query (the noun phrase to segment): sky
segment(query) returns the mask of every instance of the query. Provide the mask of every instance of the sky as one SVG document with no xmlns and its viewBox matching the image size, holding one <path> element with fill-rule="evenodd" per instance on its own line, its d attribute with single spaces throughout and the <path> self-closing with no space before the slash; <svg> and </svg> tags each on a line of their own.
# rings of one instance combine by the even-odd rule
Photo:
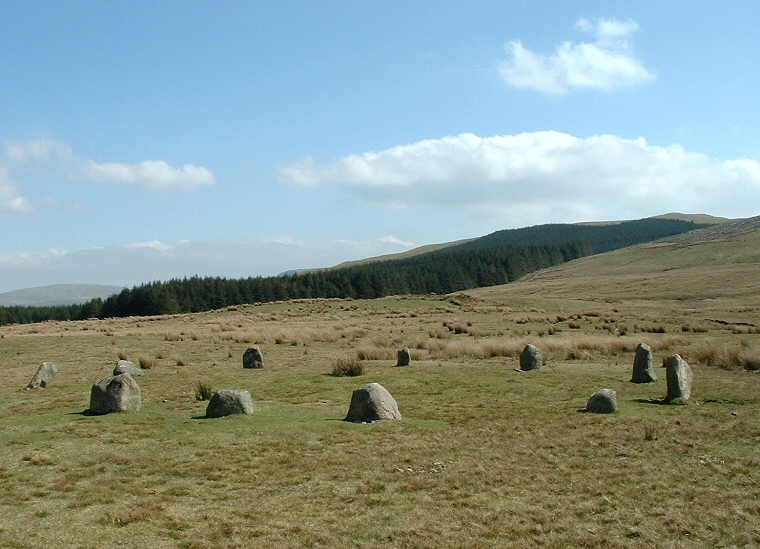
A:
<svg viewBox="0 0 760 549">
<path fill-rule="evenodd" d="M 187 276 L 256 277 L 404 251 L 414 247 L 486 235 L 497 230 L 548 223 L 634 219 L 671 212 L 702 213 L 733 218 L 760 215 L 760 4 L 750 1 L 431 1 L 126 1 L 117 2 L 0 0 L 0 292 L 59 283 L 113 284 L 126 287 Z"/>
</svg>

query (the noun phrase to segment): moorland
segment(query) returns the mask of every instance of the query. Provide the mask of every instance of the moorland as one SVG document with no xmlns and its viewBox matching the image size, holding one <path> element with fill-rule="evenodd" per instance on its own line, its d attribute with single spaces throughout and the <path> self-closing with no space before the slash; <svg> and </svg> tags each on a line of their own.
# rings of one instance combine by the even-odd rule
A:
<svg viewBox="0 0 760 549">
<path fill-rule="evenodd" d="M 0 329 L 0 547 L 469 547 L 757 547 L 760 540 L 760 229 L 751 225 L 735 229 L 712 229 L 582 258 L 534 273 L 510 284 L 444 294 L 391 296 L 375 299 L 303 299 L 231 306 L 205 312 L 8 325 Z M 91 384 L 109 375 L 121 356 L 144 366 L 142 411 L 94 416 L 87 413 Z M 678 352 L 694 369 L 693 396 L 683 405 L 664 404 L 665 378 L 647 385 L 629 382 L 635 347 L 641 341 L 651 346 L 656 361 Z M 344 422 L 353 389 L 369 381 L 383 384 L 397 400 L 403 419 L 364 425 Z M 255 401 L 254 415 L 204 419 L 206 401 L 197 399 L 198 387 L 248 389 Z M 605 416 L 583 412 L 589 394 L 604 386 L 616 390 L 620 411 Z M 23 390 L 41 361 L 53 361 L 60 371 L 54 383 L 45 389 Z M 518 372 L 518 355 L 527 342 L 541 347 L 546 362 L 540 371 Z M 242 353 L 252 344 L 262 348 L 264 369 L 243 370 Z M 362 375 L 334 376 L 334 365 L 347 360 L 361 364 Z M 403 345 L 411 348 L 411 366 L 395 367 L 396 350 Z"/>
</svg>

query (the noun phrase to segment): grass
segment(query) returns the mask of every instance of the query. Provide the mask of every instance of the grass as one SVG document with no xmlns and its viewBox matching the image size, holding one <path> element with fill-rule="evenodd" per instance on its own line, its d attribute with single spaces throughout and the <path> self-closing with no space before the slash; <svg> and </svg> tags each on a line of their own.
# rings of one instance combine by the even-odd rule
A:
<svg viewBox="0 0 760 549">
<path fill-rule="evenodd" d="M 753 367 L 760 351 L 760 335 L 733 329 L 757 316 L 752 300 L 711 302 L 709 311 L 697 310 L 702 301 L 577 299 L 547 291 L 537 297 L 509 288 L 446 296 L 400 297 L 370 301 L 310 300 L 233 308 L 201 314 L 2 327 L 0 353 L 0 547 L 112 547 L 122 542 L 159 548 L 266 547 L 749 547 L 760 545 L 760 378 Z M 139 382 L 144 397 L 141 413 L 85 415 L 91 384 L 112 371 L 119 350 L 132 357 L 155 357 Z M 664 406 L 665 381 L 638 385 L 629 382 L 637 343 L 648 343 L 658 359 L 677 352 L 691 363 L 695 378 L 692 397 L 685 406 Z M 343 423 L 354 388 L 372 380 L 386 387 L 398 402 L 403 421 L 361 425 Z M 200 378 L 208 387 L 248 389 L 254 398 L 255 415 L 203 420 L 206 402 L 195 400 Z M 603 386 L 617 391 L 620 412 L 609 416 L 581 413 L 590 394 Z M 41 361 L 53 360 L 60 370 L 54 383 L 44 390 L 22 391 Z M 527 342 L 541 347 L 546 365 L 539 372 L 518 372 L 519 353 Z M 252 341 L 261 347 L 266 366 L 260 370 L 244 370 L 239 359 Z M 362 378 L 328 375 L 342 362 L 362 365 Z M 403 345 L 413 350 L 412 367 L 396 368 L 396 350 Z M 709 331 L 682 330 L 682 326 L 705 326 Z M 658 328 L 636 332 L 634 326 Z"/>
</svg>

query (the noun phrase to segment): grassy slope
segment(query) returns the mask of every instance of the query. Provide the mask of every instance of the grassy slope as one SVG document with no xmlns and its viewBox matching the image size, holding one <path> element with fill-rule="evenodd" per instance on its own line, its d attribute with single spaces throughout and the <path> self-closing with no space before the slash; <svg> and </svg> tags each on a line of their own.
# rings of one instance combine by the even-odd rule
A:
<svg viewBox="0 0 760 549">
<path fill-rule="evenodd" d="M 87 302 L 97 297 L 105 298 L 120 292 L 122 288 L 117 286 L 107 285 L 77 284 L 58 284 L 47 286 L 17 290 L 0 294 L 0 306 L 49 306 L 78 304 Z"/>
<path fill-rule="evenodd" d="M 707 319 L 749 323 L 758 319 L 758 234 L 748 233 L 704 243 L 647 246 L 588 258 L 539 273 L 517 284 L 444 297 L 400 298 L 371 301 L 302 301 L 170 317 L 0 327 L 0 547 L 115 547 L 121 540 L 135 546 L 196 548 L 213 547 L 753 547 L 760 542 L 760 376 L 727 362 L 725 370 L 714 365 L 718 360 L 760 355 L 760 335 L 744 324 L 720 324 Z M 90 384 L 114 368 L 119 350 L 133 359 L 149 356 L 155 364 L 141 381 L 144 401 L 141 413 L 85 416 Z M 696 385 L 689 406 L 662 406 L 666 383 L 629 384 L 634 348 L 642 340 L 652 345 L 656 359 L 678 351 L 693 365 Z M 404 420 L 374 425 L 344 424 L 352 389 L 371 380 L 385 385 L 398 401 Z M 202 420 L 205 403 L 194 400 L 194 385 L 203 378 L 217 388 L 247 388 L 255 398 L 254 416 Z M 602 386 L 617 389 L 621 410 L 610 417 L 580 413 L 590 393 Z M 540 372 L 517 373 L 518 352 L 527 341 L 541 346 L 547 363 Z M 48 390 L 21 391 L 43 359 L 59 365 L 59 377 Z M 347 354 L 364 356 L 365 374 L 357 379 L 327 376 L 336 358 Z M 262 346 L 264 370 L 241 370 L 242 351 L 253 343 Z M 413 366 L 395 369 L 395 350 L 403 344 L 413 349 Z"/>
</svg>

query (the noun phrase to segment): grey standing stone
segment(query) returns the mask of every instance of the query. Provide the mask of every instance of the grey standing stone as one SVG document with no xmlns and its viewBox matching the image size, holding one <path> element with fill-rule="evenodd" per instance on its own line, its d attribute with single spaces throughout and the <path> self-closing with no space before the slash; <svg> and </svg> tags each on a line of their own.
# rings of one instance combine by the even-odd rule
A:
<svg viewBox="0 0 760 549">
<path fill-rule="evenodd" d="M 236 414 L 253 414 L 254 410 L 251 394 L 247 390 L 239 389 L 225 389 L 217 392 L 212 396 L 206 410 L 206 418 L 216 418 Z"/>
<path fill-rule="evenodd" d="M 117 376 L 121 374 L 128 374 L 131 376 L 144 376 L 144 371 L 139 367 L 132 362 L 127 360 L 119 360 L 116 366 L 113 371 L 113 376 Z"/>
<path fill-rule="evenodd" d="M 243 356 L 243 369 L 259 369 L 263 368 L 263 358 L 259 346 L 255 346 L 247 349 Z"/>
<path fill-rule="evenodd" d="M 410 351 L 408 347 L 404 347 L 397 350 L 397 366 L 408 366 L 411 361 L 411 355 Z"/>
<path fill-rule="evenodd" d="M 25 389 L 31 389 L 44 388 L 52 383 L 57 373 L 57 368 L 53 362 L 42 362 L 37 371 Z"/>
<path fill-rule="evenodd" d="M 106 414 L 111 412 L 138 411 L 141 409 L 141 391 L 136 381 L 128 374 L 124 373 L 116 376 L 102 379 L 97 382 L 92 386 L 89 411 L 95 414 Z"/>
<path fill-rule="evenodd" d="M 596 413 L 615 413 L 618 409 L 616 391 L 608 388 L 604 388 L 599 390 L 592 394 L 587 403 L 586 410 L 587 412 Z"/>
<path fill-rule="evenodd" d="M 633 370 L 631 382 L 638 383 L 648 383 L 656 381 L 657 377 L 652 367 L 652 355 L 651 348 L 647 345 L 641 342 L 637 347 L 633 365 Z"/>
<path fill-rule="evenodd" d="M 667 395 L 665 400 L 669 402 L 678 399 L 687 400 L 690 396 L 693 378 L 692 370 L 686 361 L 681 358 L 677 353 L 668 357 L 665 362 L 667 386 Z"/>
<path fill-rule="evenodd" d="M 350 406 L 345 421 L 360 423 L 365 423 L 382 420 L 400 420 L 401 416 L 396 401 L 386 389 L 381 385 L 377 383 L 369 383 L 353 391 Z"/>
<path fill-rule="evenodd" d="M 520 356 L 520 369 L 524 371 L 536 370 L 542 368 L 542 353 L 540 349 L 532 344 L 528 344 L 524 348 Z"/>
</svg>

